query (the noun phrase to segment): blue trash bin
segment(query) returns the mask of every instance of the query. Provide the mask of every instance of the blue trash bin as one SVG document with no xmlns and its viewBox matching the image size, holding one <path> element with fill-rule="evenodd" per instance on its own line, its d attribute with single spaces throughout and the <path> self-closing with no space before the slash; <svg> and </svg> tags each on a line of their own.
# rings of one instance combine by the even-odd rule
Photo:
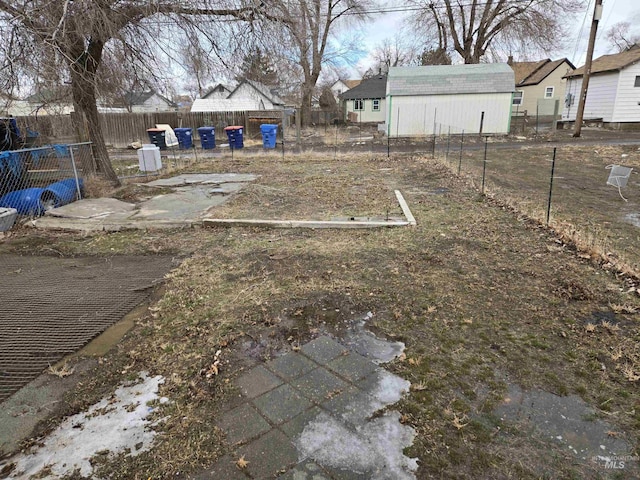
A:
<svg viewBox="0 0 640 480">
<path fill-rule="evenodd" d="M 263 143 L 263 148 L 268 149 L 272 149 L 276 148 L 276 144 L 277 134 L 278 125 L 272 124 L 262 124 L 260 127 L 262 135 Z"/>
<path fill-rule="evenodd" d="M 189 149 L 193 147 L 192 130 L 191 128 L 175 128 L 174 131 L 178 140 L 180 149 Z"/>
<path fill-rule="evenodd" d="M 45 210 L 45 206 L 42 201 L 42 196 L 45 189 L 39 188 L 28 188 L 26 189 L 13 191 L 0 197 L 0 207 L 9 208 L 13 208 L 17 210 L 18 214 L 28 216 L 39 216 L 44 214 Z"/>
<path fill-rule="evenodd" d="M 229 126 L 225 128 L 229 142 L 230 148 L 235 149 L 240 149 L 244 147 L 243 140 L 243 134 L 244 126 Z"/>
<path fill-rule="evenodd" d="M 203 149 L 212 149 L 216 147 L 215 140 L 215 128 L 206 126 L 207 127 L 201 127 L 197 129 L 200 139 L 201 145 Z"/>
</svg>

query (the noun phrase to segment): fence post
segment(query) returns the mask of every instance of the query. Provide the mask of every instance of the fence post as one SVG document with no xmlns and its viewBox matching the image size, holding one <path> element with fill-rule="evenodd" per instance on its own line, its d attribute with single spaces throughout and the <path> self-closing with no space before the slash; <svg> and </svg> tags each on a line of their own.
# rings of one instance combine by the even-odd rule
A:
<svg viewBox="0 0 640 480">
<path fill-rule="evenodd" d="M 337 152 L 338 134 L 338 126 L 336 122 L 335 129 L 335 134 L 334 153 L 334 160 L 338 159 L 337 158 Z"/>
<path fill-rule="evenodd" d="M 546 225 L 549 227 L 552 196 L 553 183 L 556 159 L 557 147 L 554 147 L 551 173 L 550 182 L 550 187 L 549 191 L 548 200 L 546 220 Z"/>
<path fill-rule="evenodd" d="M 448 132 L 447 146 L 446 155 L 446 160 L 448 163 L 448 158 L 450 150 L 451 129 L 451 128 L 449 125 Z"/>
<path fill-rule="evenodd" d="M 539 105 L 536 105 L 536 136 L 538 135 L 539 131 Z"/>
<path fill-rule="evenodd" d="M 398 143 L 399 137 L 399 123 L 400 113 L 400 109 L 398 106 L 397 112 L 397 116 L 396 133 L 396 144 Z"/>
<path fill-rule="evenodd" d="M 459 162 L 458 169 L 458 175 L 462 174 L 461 173 L 461 167 L 463 151 L 464 139 L 464 134 L 465 132 L 463 128 L 462 132 L 460 148 Z"/>
<path fill-rule="evenodd" d="M 74 155 L 72 146 L 68 146 L 69 149 L 72 166 L 73 169 L 76 186 L 78 198 L 77 197 L 78 200 L 82 199 L 81 190 L 79 182 L 78 174 Z"/>
<path fill-rule="evenodd" d="M 284 161 L 285 157 L 285 126 L 284 117 L 283 115 L 282 124 L 281 134 L 282 144 L 282 158 Z"/>
<path fill-rule="evenodd" d="M 486 172 L 487 154 L 488 140 L 488 136 L 485 136 L 485 141 L 484 158 L 483 163 L 482 184 L 482 193 L 484 196 L 485 190 L 485 176 Z"/>
<path fill-rule="evenodd" d="M 480 125 L 479 132 L 479 136 L 481 137 L 483 133 L 484 120 L 485 116 L 485 112 L 483 110 L 481 113 Z"/>
</svg>

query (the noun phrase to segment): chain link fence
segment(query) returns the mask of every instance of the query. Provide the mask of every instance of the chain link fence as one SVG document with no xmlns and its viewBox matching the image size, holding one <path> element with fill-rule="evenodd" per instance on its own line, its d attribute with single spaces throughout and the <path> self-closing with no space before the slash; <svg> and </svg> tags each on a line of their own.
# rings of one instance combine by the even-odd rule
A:
<svg viewBox="0 0 640 480">
<path fill-rule="evenodd" d="M 0 152 L 0 208 L 14 210 L 17 215 L 32 217 L 43 215 L 48 209 L 59 207 L 82 198 L 85 179 L 96 171 L 90 143 L 76 143 L 72 144 L 62 144 Z"/>
</svg>

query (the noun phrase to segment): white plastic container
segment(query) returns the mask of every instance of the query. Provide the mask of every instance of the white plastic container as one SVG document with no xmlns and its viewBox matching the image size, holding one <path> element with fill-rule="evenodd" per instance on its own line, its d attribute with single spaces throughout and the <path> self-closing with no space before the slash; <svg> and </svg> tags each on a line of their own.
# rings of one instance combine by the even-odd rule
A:
<svg viewBox="0 0 640 480">
<path fill-rule="evenodd" d="M 17 210 L 13 208 L 4 208 L 0 207 L 0 232 L 9 231 L 13 226 L 17 217 Z"/>
<path fill-rule="evenodd" d="M 161 159 L 160 148 L 152 144 L 143 144 L 142 148 L 138 149 L 139 167 L 140 171 L 145 172 L 155 172 L 162 169 L 162 163 Z"/>
</svg>

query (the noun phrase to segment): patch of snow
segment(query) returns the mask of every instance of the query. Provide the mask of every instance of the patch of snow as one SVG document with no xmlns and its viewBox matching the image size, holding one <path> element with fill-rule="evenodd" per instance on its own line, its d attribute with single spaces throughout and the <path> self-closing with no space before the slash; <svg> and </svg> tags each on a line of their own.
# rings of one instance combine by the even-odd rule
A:
<svg viewBox="0 0 640 480">
<path fill-rule="evenodd" d="M 403 449 L 411 445 L 416 434 L 414 429 L 400 423 L 400 413 L 390 412 L 352 430 L 326 413 L 320 414 L 316 419 L 307 425 L 302 433 L 295 441 L 302 458 L 310 458 L 322 465 L 338 469 L 347 469 L 353 472 L 364 474 L 372 480 L 392 479 L 403 480 L 415 480 L 414 471 L 418 469 L 417 460 L 404 456 Z"/>
<path fill-rule="evenodd" d="M 116 455 L 129 449 L 132 457 L 150 449 L 154 440 L 155 432 L 147 428 L 150 424 L 148 417 L 154 409 L 148 403 L 158 399 L 158 388 L 164 381 L 162 376 L 149 377 L 143 371 L 140 375 L 141 382 L 133 385 L 119 387 L 110 398 L 104 399 L 92 406 L 85 412 L 74 415 L 65 420 L 38 446 L 28 453 L 21 453 L 7 460 L 6 464 L 15 463 L 16 467 L 8 479 L 26 479 L 33 478 L 46 467 L 50 468 L 48 476 L 37 478 L 56 479 L 71 474 L 77 469 L 82 476 L 91 477 L 93 470 L 90 459 L 99 452 L 108 451 L 110 455 Z M 165 403 L 169 400 L 163 397 L 159 403 Z"/>
</svg>

